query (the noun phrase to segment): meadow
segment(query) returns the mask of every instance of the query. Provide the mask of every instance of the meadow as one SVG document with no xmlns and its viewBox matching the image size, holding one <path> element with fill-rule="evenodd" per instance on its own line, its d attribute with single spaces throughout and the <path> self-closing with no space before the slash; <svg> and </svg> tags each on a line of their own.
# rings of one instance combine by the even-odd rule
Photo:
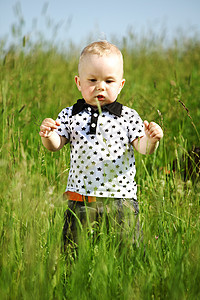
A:
<svg viewBox="0 0 200 300">
<path fill-rule="evenodd" d="M 124 246 L 120 248 L 114 228 L 108 235 L 102 226 L 98 240 L 84 234 L 78 250 L 63 253 L 61 244 L 64 215 L 67 205 L 62 196 L 65 189 L 69 167 L 69 146 L 57 153 L 50 153 L 43 147 L 38 133 L 40 124 L 45 117 L 56 118 L 61 109 L 74 103 L 80 96 L 74 82 L 80 48 L 72 46 L 65 51 L 41 42 L 28 44 L 24 38 L 22 43 L 6 51 L 2 41 L 0 51 L 0 61 L 1 149 L 0 166 L 1 170 L 0 217 L 0 299 L 7 299 L 117 299 L 124 300 L 141 299 L 200 299 L 200 187 L 199 174 L 189 174 L 184 178 L 184 174 L 192 148 L 200 146 L 200 41 L 196 39 L 176 39 L 168 48 L 159 41 L 148 39 L 138 42 L 133 37 L 129 36 L 118 43 L 124 57 L 126 83 L 119 98 L 120 102 L 137 110 L 143 119 L 158 122 L 164 130 L 164 137 L 157 151 L 152 156 L 143 156 L 136 153 L 138 200 L 140 208 L 140 222 L 143 232 L 143 241 L 138 245 L 131 245 L 130 240 L 124 241 Z"/>
</svg>

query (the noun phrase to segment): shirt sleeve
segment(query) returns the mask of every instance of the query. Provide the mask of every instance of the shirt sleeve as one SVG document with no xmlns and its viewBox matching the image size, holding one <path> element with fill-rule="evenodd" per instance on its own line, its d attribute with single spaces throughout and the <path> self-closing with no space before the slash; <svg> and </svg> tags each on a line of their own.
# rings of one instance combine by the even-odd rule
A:
<svg viewBox="0 0 200 300">
<path fill-rule="evenodd" d="M 64 137 L 69 140 L 70 136 L 69 118 L 69 108 L 66 108 L 64 109 L 59 113 L 57 118 L 56 121 L 58 121 L 62 124 L 59 126 L 58 126 L 57 130 L 55 130 L 60 136 Z"/>
<path fill-rule="evenodd" d="M 129 142 L 131 143 L 136 139 L 145 135 L 144 128 L 144 126 L 143 121 L 139 115 L 135 110 L 131 109 L 130 111 L 129 118 L 129 124 L 128 128 L 129 134 Z"/>
</svg>

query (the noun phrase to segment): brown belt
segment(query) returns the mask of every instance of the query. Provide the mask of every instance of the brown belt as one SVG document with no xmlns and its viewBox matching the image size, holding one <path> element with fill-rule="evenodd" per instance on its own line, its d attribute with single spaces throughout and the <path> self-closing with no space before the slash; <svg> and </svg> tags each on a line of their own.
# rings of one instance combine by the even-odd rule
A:
<svg viewBox="0 0 200 300">
<path fill-rule="evenodd" d="M 79 194 L 75 192 L 68 191 L 64 193 L 64 196 L 69 200 L 74 201 L 85 202 L 83 201 L 91 203 L 92 202 L 96 202 L 96 197 L 94 196 L 86 196 Z"/>
</svg>

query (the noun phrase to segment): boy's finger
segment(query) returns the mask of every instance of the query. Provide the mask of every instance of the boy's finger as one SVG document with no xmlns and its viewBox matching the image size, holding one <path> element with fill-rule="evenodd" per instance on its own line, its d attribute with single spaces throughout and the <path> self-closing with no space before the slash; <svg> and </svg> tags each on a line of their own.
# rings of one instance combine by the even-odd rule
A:
<svg viewBox="0 0 200 300">
<path fill-rule="evenodd" d="M 46 122 L 44 123 L 39 127 L 47 130 L 57 129 L 57 124 L 56 126 L 55 122 Z"/>
<path fill-rule="evenodd" d="M 40 131 L 39 134 L 41 137 L 49 137 L 52 133 L 52 131 L 51 131 L 45 130 L 47 131 Z"/>
<path fill-rule="evenodd" d="M 40 131 L 39 134 L 41 137 L 45 137 L 46 136 L 46 132 Z"/>
<path fill-rule="evenodd" d="M 56 125 L 60 126 L 61 125 L 60 121 L 55 121 Z"/>
<path fill-rule="evenodd" d="M 145 129 L 149 129 L 149 123 L 146 119 L 144 122 Z"/>
<path fill-rule="evenodd" d="M 41 125 L 40 127 L 40 131 L 45 132 L 46 130 L 51 131 L 52 130 L 52 126 L 51 128 L 50 126 L 46 124 L 47 125 Z"/>
<path fill-rule="evenodd" d="M 149 125 L 150 130 L 149 130 L 151 138 L 152 137 L 158 137 L 159 139 L 163 137 L 163 132 L 160 126 L 157 124 L 153 122 L 152 121 Z"/>
<path fill-rule="evenodd" d="M 159 125 L 154 122 L 150 122 L 149 124 L 149 128 L 151 128 L 159 126 Z"/>
<path fill-rule="evenodd" d="M 150 122 L 149 127 L 149 129 L 152 133 L 155 129 L 156 130 L 160 129 L 160 126 L 157 124 L 153 122 Z"/>
</svg>

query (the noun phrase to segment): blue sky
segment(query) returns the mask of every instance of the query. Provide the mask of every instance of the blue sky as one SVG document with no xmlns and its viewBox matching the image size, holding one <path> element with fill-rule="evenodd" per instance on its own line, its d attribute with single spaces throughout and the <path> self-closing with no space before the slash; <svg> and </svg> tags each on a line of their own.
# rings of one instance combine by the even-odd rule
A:
<svg viewBox="0 0 200 300">
<path fill-rule="evenodd" d="M 36 36 L 36 32 L 42 32 L 46 38 L 52 40 L 56 43 L 61 42 L 65 43 L 70 40 L 77 44 L 85 44 L 89 37 L 93 40 L 102 39 L 112 40 L 112 36 L 120 40 L 123 36 L 127 37 L 129 29 L 138 36 L 148 35 L 150 30 L 159 36 L 165 30 L 166 39 L 170 39 L 175 35 L 177 36 L 179 28 L 187 36 L 191 36 L 195 33 L 200 35 L 200 0 L 113 0 L 100 0 L 102 1 L 86 0 L 48 0 L 23 0 L 19 1 L 13 0 L 0 0 L 0 38 L 5 38 L 11 42 L 11 25 L 17 23 L 16 10 L 16 3 L 20 3 L 20 9 L 18 14 L 24 18 L 24 24 L 22 32 L 23 35 L 29 35 L 32 39 Z M 57 31 L 52 30 L 57 26 Z"/>
</svg>

